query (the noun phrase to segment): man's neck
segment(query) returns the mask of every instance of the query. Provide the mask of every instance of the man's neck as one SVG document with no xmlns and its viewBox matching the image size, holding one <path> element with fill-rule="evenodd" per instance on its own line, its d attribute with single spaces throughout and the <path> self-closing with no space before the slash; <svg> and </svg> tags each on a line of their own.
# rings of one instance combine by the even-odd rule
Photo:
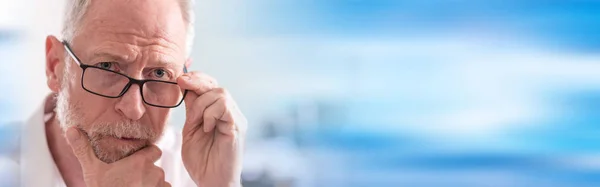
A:
<svg viewBox="0 0 600 187">
<path fill-rule="evenodd" d="M 79 162 L 73 153 L 71 148 L 67 142 L 63 132 L 58 121 L 54 116 L 45 125 L 46 136 L 50 152 L 57 167 L 64 181 L 67 186 L 85 186 L 85 182 L 83 180 L 83 173 Z"/>
</svg>

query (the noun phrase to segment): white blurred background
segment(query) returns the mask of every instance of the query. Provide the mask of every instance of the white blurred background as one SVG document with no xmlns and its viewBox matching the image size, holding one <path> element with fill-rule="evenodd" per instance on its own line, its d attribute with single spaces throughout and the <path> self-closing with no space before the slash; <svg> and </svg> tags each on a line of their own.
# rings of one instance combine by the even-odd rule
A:
<svg viewBox="0 0 600 187">
<path fill-rule="evenodd" d="M 196 4 L 196 37 L 191 69 L 205 72 L 217 78 L 220 84 L 228 88 L 248 118 L 250 125 L 248 149 L 244 174 L 245 186 L 346 186 L 600 186 L 600 146 L 599 142 L 600 82 L 600 1 L 510 1 L 490 0 L 486 1 L 344 0 L 278 0 L 235 1 L 198 0 Z M 0 5 L 0 56 L 7 71 L 0 75 L 0 84 L 6 91 L 0 93 L 1 123 L 8 123 L 24 119 L 31 114 L 48 92 L 44 75 L 44 39 L 47 34 L 60 34 L 63 2 L 34 0 L 13 1 L 1 0 Z M 178 108 L 172 123 L 180 127 L 183 122 L 183 108 Z"/>
</svg>

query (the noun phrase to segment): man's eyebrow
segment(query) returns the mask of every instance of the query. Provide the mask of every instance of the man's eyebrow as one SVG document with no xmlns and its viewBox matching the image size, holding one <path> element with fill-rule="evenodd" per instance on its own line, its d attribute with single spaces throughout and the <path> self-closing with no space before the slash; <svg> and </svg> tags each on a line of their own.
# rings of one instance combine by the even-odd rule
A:
<svg viewBox="0 0 600 187">
<path fill-rule="evenodd" d="M 129 56 L 125 55 L 121 55 L 104 51 L 100 52 L 97 52 L 92 55 L 92 59 L 104 58 L 102 59 L 104 60 L 113 61 L 121 63 L 125 63 L 126 64 L 131 62 L 126 58 Z M 166 68 L 171 69 L 175 71 L 183 70 L 183 65 L 179 65 L 178 63 L 173 62 L 166 59 L 159 59 L 156 61 L 152 60 L 154 61 L 148 63 L 146 66 L 149 68 L 163 67 Z"/>
<path fill-rule="evenodd" d="M 121 55 L 104 51 L 100 52 L 97 52 L 93 53 L 92 58 L 92 59 L 103 58 L 111 61 L 115 61 L 123 63 L 127 63 L 127 56 L 125 55 Z"/>
</svg>

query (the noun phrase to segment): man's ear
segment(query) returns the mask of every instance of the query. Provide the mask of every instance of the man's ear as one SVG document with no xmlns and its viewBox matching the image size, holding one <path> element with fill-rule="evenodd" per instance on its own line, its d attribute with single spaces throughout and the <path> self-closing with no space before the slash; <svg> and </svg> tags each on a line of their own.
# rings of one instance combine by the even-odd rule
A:
<svg viewBox="0 0 600 187">
<path fill-rule="evenodd" d="M 60 87 L 63 70 L 64 64 L 60 62 L 64 61 L 65 52 L 64 48 L 62 44 L 55 36 L 49 35 L 46 39 L 45 49 L 46 57 L 46 70 L 47 84 L 51 91 L 55 93 L 59 91 Z"/>
</svg>

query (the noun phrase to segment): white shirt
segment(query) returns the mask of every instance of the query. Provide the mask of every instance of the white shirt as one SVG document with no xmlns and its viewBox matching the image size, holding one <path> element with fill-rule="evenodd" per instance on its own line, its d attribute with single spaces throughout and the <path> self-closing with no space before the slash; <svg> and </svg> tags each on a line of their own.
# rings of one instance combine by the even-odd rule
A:
<svg viewBox="0 0 600 187">
<path fill-rule="evenodd" d="M 55 104 L 51 95 L 46 101 L 21 128 L 20 139 L 20 151 L 16 150 L 18 155 L 13 155 L 16 163 L 20 166 L 20 185 L 26 187 L 64 187 L 66 186 L 55 164 L 49 149 L 45 131 L 46 122 L 54 115 L 54 111 Z M 165 180 L 175 187 L 184 186 L 196 186 L 188 174 L 183 165 L 181 158 L 181 136 L 170 127 L 167 127 L 161 139 L 157 142 L 157 146 L 161 149 L 163 153 L 161 159 L 154 163 L 165 171 Z"/>
</svg>

